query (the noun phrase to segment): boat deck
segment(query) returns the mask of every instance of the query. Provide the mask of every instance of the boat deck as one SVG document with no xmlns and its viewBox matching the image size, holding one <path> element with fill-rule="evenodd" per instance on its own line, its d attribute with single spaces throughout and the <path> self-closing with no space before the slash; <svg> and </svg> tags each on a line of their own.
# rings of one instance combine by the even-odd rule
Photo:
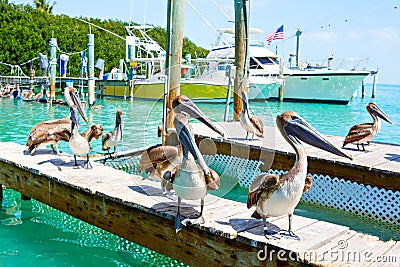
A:
<svg viewBox="0 0 400 267">
<path fill-rule="evenodd" d="M 174 223 L 177 201 L 166 197 L 162 194 L 159 182 L 144 180 L 139 176 L 132 175 L 94 162 L 92 170 L 73 169 L 73 157 L 52 155 L 48 149 L 39 149 L 32 155 L 27 155 L 24 146 L 13 143 L 0 143 L 0 184 L 18 191 L 22 194 L 37 200 L 75 217 L 189 265 L 194 266 L 254 266 L 289 265 L 340 266 L 344 265 L 363 266 L 398 266 L 400 259 L 400 244 L 397 240 L 384 242 L 375 237 L 352 231 L 348 227 L 294 215 L 293 225 L 295 233 L 300 237 L 300 241 L 283 238 L 277 239 L 267 239 L 263 234 L 262 221 L 250 218 L 253 209 L 247 210 L 246 204 L 209 195 L 206 199 L 205 214 L 205 224 L 198 226 L 186 226 L 179 233 L 175 232 Z M 182 215 L 198 215 L 199 203 L 195 202 L 183 201 Z M 287 229 L 288 223 L 287 216 L 269 219 L 270 228 Z"/>
</svg>

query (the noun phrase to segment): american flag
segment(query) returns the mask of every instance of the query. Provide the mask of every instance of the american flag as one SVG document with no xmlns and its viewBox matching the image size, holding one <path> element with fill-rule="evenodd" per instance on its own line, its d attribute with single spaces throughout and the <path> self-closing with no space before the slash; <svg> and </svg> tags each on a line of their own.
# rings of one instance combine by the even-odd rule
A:
<svg viewBox="0 0 400 267">
<path fill-rule="evenodd" d="M 266 35 L 265 38 L 266 41 L 268 45 L 274 40 L 283 40 L 284 38 L 284 25 L 281 26 L 272 32 Z"/>
</svg>

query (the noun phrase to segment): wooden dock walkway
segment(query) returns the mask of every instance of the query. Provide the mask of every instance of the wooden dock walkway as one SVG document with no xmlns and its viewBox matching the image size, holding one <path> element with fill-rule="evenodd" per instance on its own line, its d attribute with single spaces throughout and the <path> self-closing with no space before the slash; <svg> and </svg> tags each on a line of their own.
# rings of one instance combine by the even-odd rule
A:
<svg viewBox="0 0 400 267">
<path fill-rule="evenodd" d="M 371 142 L 369 146 L 366 146 L 366 152 L 362 151 L 357 151 L 356 146 L 349 144 L 342 150 L 353 157 L 352 161 L 348 159 L 340 157 L 319 149 L 305 144 L 309 164 L 308 169 L 310 173 L 326 175 L 333 177 L 344 178 L 360 184 L 375 186 L 394 191 L 400 191 L 400 145 L 395 145 L 375 142 Z M 264 139 L 245 140 L 246 134 L 239 122 L 221 122 L 220 126 L 225 129 L 227 136 L 223 139 L 217 134 L 202 124 L 196 123 L 192 124 L 196 137 L 196 142 L 200 145 L 200 149 L 203 154 L 223 154 L 253 160 L 259 160 L 265 164 L 259 167 L 263 171 L 268 171 L 268 169 L 289 170 L 293 165 L 295 157 L 294 151 L 284 139 L 277 128 L 270 126 L 264 127 Z M 327 139 L 340 148 L 345 137 L 332 136 L 326 135 Z M 201 146 L 200 142 L 206 142 Z"/>
<path fill-rule="evenodd" d="M 250 218 L 253 209 L 248 210 L 245 204 L 208 195 L 206 201 L 204 218 L 206 223 L 202 225 L 184 227 L 179 233 L 175 233 L 174 222 L 177 202 L 163 196 L 159 182 L 148 181 L 136 176 L 93 162 L 93 170 L 73 169 L 73 157 L 52 155 L 48 149 L 39 149 L 35 155 L 26 155 L 24 146 L 13 143 L 0 143 L 0 184 L 18 191 L 25 195 L 89 223 L 141 245 L 192 266 L 267 266 L 276 265 L 301 266 L 305 265 L 322 266 L 384 266 L 397 266 L 400 262 L 400 243 L 396 241 L 381 242 L 375 237 L 352 231 L 347 227 L 294 215 L 293 222 L 294 230 L 301 240 L 279 239 L 268 239 L 263 236 L 262 221 Z M 200 203 L 183 201 L 182 215 L 198 213 Z M 287 216 L 269 219 L 270 226 L 287 230 Z"/>
</svg>

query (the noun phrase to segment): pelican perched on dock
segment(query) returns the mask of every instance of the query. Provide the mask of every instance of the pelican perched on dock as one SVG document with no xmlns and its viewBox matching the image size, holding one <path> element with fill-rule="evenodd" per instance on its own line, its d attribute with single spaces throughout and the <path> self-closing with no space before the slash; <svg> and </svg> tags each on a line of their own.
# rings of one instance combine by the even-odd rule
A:
<svg viewBox="0 0 400 267">
<path fill-rule="evenodd" d="M 242 110 L 240 116 L 240 123 L 242 127 L 246 130 L 246 139 L 248 139 L 248 136 L 250 132 L 252 135 L 252 140 L 254 139 L 254 135 L 258 136 L 258 137 L 262 138 L 264 137 L 263 132 L 264 132 L 263 125 L 262 121 L 256 116 L 251 114 L 249 114 L 248 105 L 248 100 L 245 92 L 243 90 L 242 93 L 242 101 L 243 105 Z"/>
<path fill-rule="evenodd" d="M 391 124 L 392 124 L 387 115 L 378 107 L 376 103 L 372 102 L 365 107 L 373 120 L 373 123 L 365 123 L 352 126 L 344 140 L 343 147 L 350 143 L 357 145 L 357 149 L 360 150 L 359 145 L 361 145 L 364 152 L 365 150 L 364 145 L 369 143 L 377 134 L 381 127 L 381 121 L 378 119 L 381 118 Z"/>
<path fill-rule="evenodd" d="M 52 150 L 55 154 L 60 155 L 58 147 L 58 142 L 63 141 L 68 143 L 71 136 L 70 128 L 71 130 L 71 121 L 69 117 L 67 118 L 58 119 L 40 122 L 33 127 L 30 131 L 26 144 L 28 152 L 31 154 L 39 147 L 47 145 L 51 145 Z M 97 124 L 93 124 L 85 131 L 81 134 L 89 143 L 93 138 L 98 139 L 102 135 L 103 129 L 101 125 Z"/>
<path fill-rule="evenodd" d="M 29 153 L 33 153 L 38 147 L 50 144 L 54 152 L 58 155 L 60 154 L 58 147 L 58 142 L 63 141 L 68 142 L 70 138 L 71 134 L 70 130 L 71 128 L 71 119 L 67 117 L 67 118 L 58 119 L 40 122 L 31 128 L 26 145 L 27 145 Z M 78 96 L 74 92 L 73 88 L 71 89 L 66 88 L 64 93 L 66 100 L 70 107 L 70 111 L 72 108 L 76 108 L 87 123 L 86 115 L 83 110 Z M 102 128 L 101 131 L 102 134 Z"/>
<path fill-rule="evenodd" d="M 193 224 L 204 223 L 203 215 L 204 203 L 204 199 L 207 193 L 207 190 L 214 190 L 219 188 L 220 184 L 220 179 L 219 175 L 208 167 L 203 158 L 195 142 L 193 132 L 185 115 L 179 113 L 175 115 L 174 121 L 174 125 L 177 131 L 178 140 L 179 140 L 182 146 L 182 151 L 183 157 L 181 165 L 177 169 L 175 175 L 171 178 L 175 192 L 178 197 L 178 207 L 175 224 L 176 231 L 178 231 L 182 228 L 182 224 L 180 212 L 181 199 L 192 200 L 201 200 L 201 208 L 200 215 L 193 219 L 185 219 Z M 198 164 L 194 161 L 197 160 Z"/>
<path fill-rule="evenodd" d="M 76 155 L 86 154 L 87 158 L 87 159 L 83 167 L 86 169 L 91 169 L 92 167 L 89 161 L 89 156 L 90 146 L 88 140 L 87 140 L 82 136 L 78 133 L 78 117 L 77 112 L 78 112 L 76 107 L 72 107 L 70 111 L 71 111 L 71 132 L 70 130 L 71 135 L 68 143 L 71 150 L 74 156 L 74 159 L 75 163 L 73 167 L 78 168 L 77 160 L 76 159 Z"/>
<path fill-rule="evenodd" d="M 293 148 L 296 154 L 296 159 L 293 167 L 286 173 L 280 176 L 273 174 L 263 174 L 256 177 L 250 186 L 247 201 L 247 207 L 250 208 L 256 204 L 256 209 L 252 216 L 258 219 L 263 219 L 264 225 L 264 234 L 267 236 L 271 235 L 275 236 L 276 232 L 268 230 L 266 222 L 266 218 L 270 216 L 275 217 L 288 214 L 289 220 L 289 227 L 285 235 L 291 238 L 300 239 L 292 232 L 292 215 L 303 193 L 309 189 L 311 180 L 307 175 L 307 157 L 301 141 L 334 154 L 351 159 L 353 159 L 329 142 L 316 130 L 297 114 L 295 112 L 289 111 L 277 116 L 276 123 L 283 137 Z"/>
<path fill-rule="evenodd" d="M 106 150 L 109 152 L 110 147 L 114 147 L 114 154 L 116 150 L 116 147 L 122 138 L 122 122 L 121 115 L 122 117 L 122 112 L 121 110 L 117 110 L 116 115 L 116 121 L 115 126 L 113 131 L 105 134 L 102 139 L 102 150 Z"/>
</svg>

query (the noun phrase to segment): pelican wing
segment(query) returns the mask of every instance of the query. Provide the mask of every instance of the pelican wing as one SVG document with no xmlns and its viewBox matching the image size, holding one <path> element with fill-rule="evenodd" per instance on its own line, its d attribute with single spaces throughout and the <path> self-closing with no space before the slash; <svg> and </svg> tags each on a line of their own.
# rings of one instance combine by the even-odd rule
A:
<svg viewBox="0 0 400 267">
<path fill-rule="evenodd" d="M 347 144 L 355 142 L 361 140 L 371 134 L 372 134 L 373 128 L 372 130 L 373 124 L 371 123 L 363 123 L 365 124 L 361 124 L 353 126 L 349 131 L 346 137 L 345 138 L 343 145 L 344 146 Z"/>
<path fill-rule="evenodd" d="M 216 190 L 220 188 L 220 177 L 214 170 L 210 169 L 210 175 L 208 176 L 206 175 L 205 179 L 207 187 L 207 190 Z"/>
<path fill-rule="evenodd" d="M 174 146 L 166 146 L 156 145 L 149 148 L 144 152 L 142 153 L 140 161 L 140 165 L 138 170 L 140 173 L 143 169 L 147 172 L 149 172 L 156 168 L 157 164 L 163 163 L 163 162 L 174 159 L 178 156 L 178 148 Z"/>
<path fill-rule="evenodd" d="M 303 189 L 303 194 L 305 193 L 311 188 L 312 184 L 312 177 L 310 176 L 306 176 L 305 183 L 305 185 Z"/>
<path fill-rule="evenodd" d="M 273 191 L 278 185 L 279 183 L 279 176 L 274 174 L 263 174 L 256 177 L 250 186 L 248 195 L 247 204 L 247 208 L 250 208 L 257 203 L 263 192 Z"/>
<path fill-rule="evenodd" d="M 263 124 L 261 120 L 257 117 L 255 115 L 249 114 L 249 118 L 252 123 L 256 129 L 257 130 L 256 135 L 260 137 L 263 137 Z"/>
</svg>

